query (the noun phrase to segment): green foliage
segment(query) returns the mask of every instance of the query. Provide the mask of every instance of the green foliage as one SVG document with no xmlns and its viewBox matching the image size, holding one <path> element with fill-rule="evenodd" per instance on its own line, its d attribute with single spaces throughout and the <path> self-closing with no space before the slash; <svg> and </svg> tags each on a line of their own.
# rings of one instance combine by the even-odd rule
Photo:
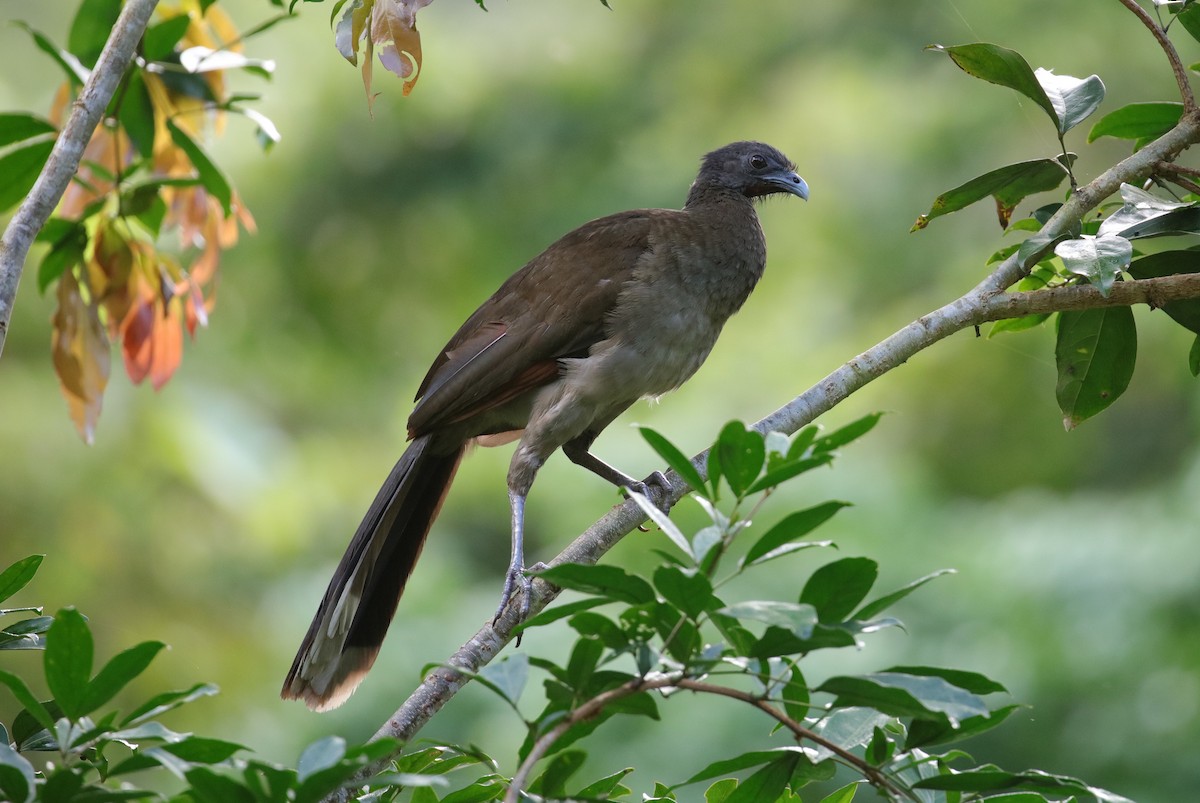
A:
<svg viewBox="0 0 1200 803">
<path fill-rule="evenodd" d="M 1073 282 L 1085 281 L 1106 297 L 1125 273 L 1135 279 L 1195 272 L 1179 258 L 1149 256 L 1150 263 L 1133 269 L 1134 240 L 1162 235 L 1200 235 L 1200 208 L 1195 201 L 1168 200 L 1128 184 L 1121 186 L 1122 205 L 1106 217 L 1068 235 L 1040 231 L 1048 216 L 1032 217 L 1020 228 L 1034 233 L 1021 244 L 998 252 L 988 263 L 1016 255 L 1019 266 L 1029 272 L 1016 289 L 1024 293 Z M 1064 135 L 1095 112 L 1105 97 L 1104 83 L 1095 74 L 1083 80 L 1033 68 L 1018 52 L 985 42 L 948 47 L 933 46 L 971 76 L 1018 91 L 1043 109 L 1054 123 L 1063 152 L 1056 157 L 1028 161 L 993 170 L 937 197 L 929 212 L 919 217 L 912 230 L 922 229 L 935 217 L 958 211 L 986 197 L 995 197 L 1001 226 L 1006 229 L 1015 206 L 1031 194 L 1055 189 L 1068 174 L 1074 191 L 1073 155 L 1066 153 Z M 1136 325 L 1130 308 L 1059 312 L 1056 323 L 1057 398 L 1068 430 L 1110 406 L 1128 387 L 1137 353 Z M 1088 143 L 1107 136 L 1133 140 L 1135 151 L 1177 126 L 1185 109 L 1182 103 L 1141 102 L 1129 104 L 1105 115 L 1088 134 Z M 1183 27 L 1194 35 L 1199 30 L 1194 3 L 1166 4 Z M 1043 322 L 1049 315 L 1038 314 L 995 324 L 991 333 L 1024 331 Z M 1196 319 L 1193 301 L 1172 304 L 1171 317 L 1195 332 Z M 1178 181 L 1186 190 L 1196 186 L 1187 178 Z M 1189 356 L 1189 368 L 1196 374 L 1194 351 Z"/>
<path fill-rule="evenodd" d="M 476 679 L 522 717 L 527 735 L 516 754 L 521 767 L 513 778 L 499 773 L 497 761 L 475 749 L 442 744 L 414 744 L 368 783 L 355 775 L 364 765 L 398 753 L 390 739 L 350 748 L 339 736 L 318 740 L 303 751 L 295 769 L 243 756 L 247 748 L 232 742 L 169 730 L 157 717 L 217 691 L 209 685 L 155 695 L 124 713 L 102 709 L 147 667 L 164 645 L 147 641 L 115 655 L 95 673 L 92 635 L 85 616 L 68 607 L 51 619 L 36 615 L 4 630 L 14 648 L 44 648 L 44 677 L 53 699 L 38 700 L 18 676 L 0 670 L 0 679 L 23 707 L 0 741 L 0 797 L 16 801 L 166 799 L 163 793 L 135 787 L 133 779 L 168 771 L 183 787 L 171 800 L 216 801 L 316 801 L 350 787 L 357 799 L 484 803 L 519 790 L 542 799 L 617 800 L 632 794 L 623 782 L 632 767 L 580 779 L 588 755 L 580 743 L 612 718 L 658 720 L 660 704 L 680 698 L 679 691 L 719 696 L 754 707 L 775 727 L 776 739 L 706 765 L 679 782 L 656 784 L 656 800 L 693 799 L 688 787 L 708 781 L 706 801 L 792 803 L 804 787 L 831 780 L 840 764 L 862 778 L 826 794 L 824 801 L 847 803 L 865 782 L 890 799 L 922 799 L 955 803 L 1018 789 L 1029 801 L 1047 801 L 1058 791 L 1107 801 L 1122 799 L 1072 778 L 1032 770 L 1014 774 L 989 765 L 975 766 L 963 752 L 941 747 L 997 727 L 1018 706 L 989 699 L 1007 693 L 1001 684 L 977 672 L 922 666 L 897 666 L 865 674 L 833 675 L 812 686 L 803 669 L 812 652 L 866 644 L 864 636 L 900 622 L 880 615 L 944 571 L 928 575 L 866 603 L 878 576 L 877 562 L 864 557 L 839 558 L 812 569 L 795 599 L 725 599 L 720 589 L 771 560 L 830 542 L 800 541 L 846 505 L 831 501 L 787 516 L 762 536 L 752 537 L 752 518 L 778 484 L 834 459 L 834 451 L 873 429 L 880 416 L 872 414 L 824 436 L 812 426 L 792 438 L 761 434 L 735 421 L 725 427 L 710 451 L 708 480 L 695 473 L 698 500 L 712 523 L 690 539 L 664 516 L 677 549 L 647 577 L 606 565 L 558 565 L 539 576 L 583 596 L 531 619 L 525 626 L 573 629 L 574 643 L 564 663 L 519 653 L 484 669 Z M 42 559 L 32 555 L 0 572 L 0 602 L 28 584 Z M 529 719 L 520 712 L 532 668 L 542 674 L 546 703 Z M 647 440 L 686 473 L 677 446 L 647 430 Z M 722 570 L 721 557 L 740 551 L 741 557 Z M 447 777 L 461 769 L 469 774 L 456 784 Z M 716 505 L 721 487 L 730 490 L 721 509 Z M 35 761 L 43 753 L 57 754 L 50 762 Z M 38 614 L 39 608 L 0 610 Z"/>
</svg>

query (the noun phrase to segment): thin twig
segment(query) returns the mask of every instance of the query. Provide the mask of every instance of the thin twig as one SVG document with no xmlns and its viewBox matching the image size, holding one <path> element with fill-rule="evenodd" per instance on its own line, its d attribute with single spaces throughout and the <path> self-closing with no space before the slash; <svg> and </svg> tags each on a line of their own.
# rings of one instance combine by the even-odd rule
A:
<svg viewBox="0 0 1200 803">
<path fill-rule="evenodd" d="M 1186 167 L 1167 162 L 1162 162 L 1155 169 L 1155 174 L 1167 174 L 1169 181 L 1194 194 L 1200 195 L 1200 185 L 1193 181 L 1192 178 L 1200 177 L 1200 170 Z"/>
<path fill-rule="evenodd" d="M 797 740 L 807 740 L 825 749 L 853 767 L 875 786 L 892 794 L 919 800 L 908 790 L 898 787 L 878 769 L 850 751 L 832 742 L 788 716 L 763 698 L 740 690 L 688 678 L 667 676 L 653 679 L 635 678 L 618 687 L 598 695 L 572 711 L 538 739 L 514 775 L 505 799 L 505 803 L 517 803 L 528 782 L 534 766 L 566 731 L 575 725 L 595 717 L 612 702 L 639 692 L 667 688 L 679 688 L 701 693 L 717 695 L 745 702 L 773 718 L 791 732 Z"/>
<path fill-rule="evenodd" d="M 1174 46 L 1163 27 L 1135 0 L 1119 0 L 1124 6 L 1137 16 L 1144 26 L 1148 28 L 1164 51 L 1169 61 L 1177 83 L 1185 108 L 1185 113 L 1194 112 L 1197 108 L 1196 101 L 1188 80 L 1187 73 Z"/>
<path fill-rule="evenodd" d="M 79 166 L 82 155 L 130 61 L 158 0 L 130 0 L 125 5 L 61 132 L 45 165 L 30 192 L 22 202 L 0 238 L 0 355 L 3 351 L 18 286 L 28 252 L 37 234 L 46 223 Z"/>
</svg>

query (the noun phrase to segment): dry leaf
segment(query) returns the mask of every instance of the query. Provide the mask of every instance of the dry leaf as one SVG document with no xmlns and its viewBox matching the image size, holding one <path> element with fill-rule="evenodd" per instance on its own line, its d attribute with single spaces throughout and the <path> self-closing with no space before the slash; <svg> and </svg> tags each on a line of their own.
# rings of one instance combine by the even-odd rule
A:
<svg viewBox="0 0 1200 803">
<path fill-rule="evenodd" d="M 376 0 L 372 13 L 370 39 L 378 50 L 381 64 L 391 72 L 404 79 L 403 95 L 409 95 L 419 77 L 421 65 L 421 51 L 420 36 L 415 26 L 415 12 L 433 0 Z"/>
<path fill-rule="evenodd" d="M 73 271 L 67 271 L 60 277 L 58 285 L 58 306 L 52 319 L 52 358 L 62 392 L 67 401 L 71 418 L 84 440 L 90 445 L 93 441 L 110 369 L 110 351 L 109 340 L 95 308 L 86 302 Z"/>
</svg>

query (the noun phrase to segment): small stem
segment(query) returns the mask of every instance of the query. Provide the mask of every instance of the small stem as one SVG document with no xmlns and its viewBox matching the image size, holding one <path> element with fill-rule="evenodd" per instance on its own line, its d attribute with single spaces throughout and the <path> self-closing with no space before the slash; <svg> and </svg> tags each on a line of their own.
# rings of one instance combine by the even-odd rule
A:
<svg viewBox="0 0 1200 803">
<path fill-rule="evenodd" d="M 1194 194 L 1200 195 L 1200 185 L 1190 179 L 1193 178 L 1200 178 L 1200 170 L 1180 166 L 1170 162 L 1160 162 L 1155 169 L 1155 174 L 1167 174 L 1171 182 Z"/>
<path fill-rule="evenodd" d="M 1159 43 L 1170 63 L 1185 107 L 1185 113 L 1191 113 L 1197 110 L 1196 101 L 1188 80 L 1187 73 L 1172 42 L 1166 34 L 1165 29 L 1135 0 L 1119 0 L 1125 7 L 1135 14 L 1153 35 Z"/>
</svg>

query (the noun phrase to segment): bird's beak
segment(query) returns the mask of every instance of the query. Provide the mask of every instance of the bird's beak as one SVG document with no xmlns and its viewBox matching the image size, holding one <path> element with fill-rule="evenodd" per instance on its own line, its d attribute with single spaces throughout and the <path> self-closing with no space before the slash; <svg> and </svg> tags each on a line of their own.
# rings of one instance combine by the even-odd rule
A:
<svg viewBox="0 0 1200 803">
<path fill-rule="evenodd" d="M 793 171 L 780 171 L 764 177 L 765 182 L 782 191 L 799 197 L 804 200 L 809 200 L 809 187 L 803 178 Z"/>
</svg>

